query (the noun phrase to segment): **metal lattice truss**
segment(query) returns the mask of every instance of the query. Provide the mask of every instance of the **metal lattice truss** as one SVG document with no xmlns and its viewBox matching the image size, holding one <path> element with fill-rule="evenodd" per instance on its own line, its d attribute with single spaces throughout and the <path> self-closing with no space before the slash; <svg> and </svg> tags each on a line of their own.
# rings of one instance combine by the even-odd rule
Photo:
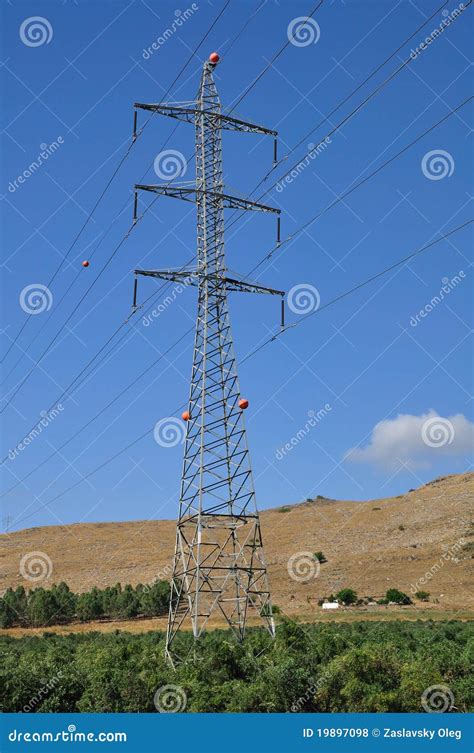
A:
<svg viewBox="0 0 474 753">
<path fill-rule="evenodd" d="M 213 77 L 214 64 L 205 62 L 196 107 L 189 108 L 161 105 L 135 105 L 194 123 L 196 131 L 196 187 L 191 189 L 139 185 L 135 188 L 195 201 L 197 206 L 197 268 L 191 271 L 153 270 L 136 270 L 136 275 L 153 276 L 172 281 L 186 281 L 198 287 L 198 307 L 179 507 L 166 647 L 167 656 L 171 661 L 182 658 L 177 654 L 174 640 L 179 630 L 190 623 L 195 639 L 200 637 L 213 618 L 222 617 L 239 639 L 243 640 L 248 616 L 254 613 L 274 636 L 274 627 L 259 519 L 256 503 L 240 393 L 227 304 L 228 290 L 284 295 L 278 291 L 226 276 L 224 253 L 224 207 L 275 212 L 279 210 L 227 195 L 223 190 L 221 129 L 225 128 L 260 133 L 275 132 L 221 115 L 219 99 Z"/>
</svg>

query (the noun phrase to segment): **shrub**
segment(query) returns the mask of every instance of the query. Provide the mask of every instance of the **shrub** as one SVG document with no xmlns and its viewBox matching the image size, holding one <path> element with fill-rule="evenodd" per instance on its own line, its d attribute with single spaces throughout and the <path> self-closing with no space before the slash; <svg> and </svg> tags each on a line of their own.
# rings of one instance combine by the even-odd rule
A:
<svg viewBox="0 0 474 753">
<path fill-rule="evenodd" d="M 314 558 L 322 564 L 323 563 L 327 562 L 327 559 L 323 552 L 319 551 L 314 553 Z"/>
<path fill-rule="evenodd" d="M 418 600 L 422 601 L 426 601 L 425 602 L 429 600 L 430 593 L 422 590 L 415 592 L 415 596 Z"/>
<path fill-rule="evenodd" d="M 358 597 L 356 591 L 350 588 L 345 588 L 337 593 L 337 599 L 347 606 L 356 603 Z"/>
<path fill-rule="evenodd" d="M 392 588 L 387 590 L 386 594 L 386 598 L 388 602 L 392 602 L 403 605 L 408 605 L 413 603 L 409 596 L 403 592 L 402 592 L 394 588 Z"/>
</svg>

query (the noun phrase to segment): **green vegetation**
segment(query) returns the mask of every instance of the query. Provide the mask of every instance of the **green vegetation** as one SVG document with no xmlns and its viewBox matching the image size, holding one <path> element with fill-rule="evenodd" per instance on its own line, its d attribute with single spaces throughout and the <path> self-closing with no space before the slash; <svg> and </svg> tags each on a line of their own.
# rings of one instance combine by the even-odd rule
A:
<svg viewBox="0 0 474 753">
<path fill-rule="evenodd" d="M 386 596 L 386 601 L 398 604 L 407 605 L 412 604 L 412 600 L 408 595 L 395 588 L 387 589 Z"/>
<path fill-rule="evenodd" d="M 14 590 L 9 588 L 0 599 L 0 629 L 16 626 L 29 627 L 39 627 L 70 623 L 76 620 L 87 621 L 102 619 L 132 619 L 140 616 L 151 617 L 167 614 L 170 588 L 167 581 L 156 581 L 147 587 L 140 584 L 134 588 L 130 585 L 121 586 L 120 583 L 102 590 L 94 587 L 91 591 L 80 594 L 72 593 L 66 583 L 55 584 L 51 589 L 37 588 L 28 592 L 21 586 Z"/>
<path fill-rule="evenodd" d="M 430 593 L 422 590 L 415 592 L 415 596 L 418 600 L 426 602 L 430 600 L 429 599 Z"/>
<path fill-rule="evenodd" d="M 358 598 L 357 592 L 350 588 L 345 588 L 338 592 L 336 596 L 338 601 L 342 602 L 345 606 L 351 605 L 356 603 Z"/>
<path fill-rule="evenodd" d="M 250 629 L 245 642 L 239 645 L 228 631 L 210 631 L 198 642 L 195 660 L 178 666 L 176 673 L 164 662 L 164 633 L 131 634 L 124 632 L 31 636 L 18 639 L 3 635 L 0 639 L 0 709 L 5 712 L 18 712 L 26 709 L 31 712 L 155 712 L 154 694 L 167 683 L 180 687 L 187 697 L 186 711 L 227 712 L 415 712 L 422 711 L 421 697 L 424 690 L 433 685 L 446 684 L 453 694 L 456 711 L 467 712 L 473 708 L 474 693 L 470 671 L 474 648 L 473 624 L 460 622 L 366 622 L 301 625 L 283 618 L 278 627 L 274 642 L 264 630 Z M 193 647 L 191 633 L 182 633 L 178 639 L 181 649 Z"/>
<path fill-rule="evenodd" d="M 314 553 L 314 558 L 322 564 L 327 562 L 327 559 L 323 552 L 319 551 Z"/>
</svg>

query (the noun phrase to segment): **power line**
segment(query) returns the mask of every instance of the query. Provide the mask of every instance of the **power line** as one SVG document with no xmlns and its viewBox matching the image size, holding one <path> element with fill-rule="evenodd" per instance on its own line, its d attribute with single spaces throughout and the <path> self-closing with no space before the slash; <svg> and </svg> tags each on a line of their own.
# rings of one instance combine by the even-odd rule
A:
<svg viewBox="0 0 474 753">
<path fill-rule="evenodd" d="M 94 205 L 72 243 L 47 285 L 48 289 L 62 268 L 70 253 L 76 244 L 95 212 L 129 154 L 135 143 L 136 138 L 132 138 L 132 140 L 109 180 Z M 205 40 L 219 20 L 229 5 L 232 0 L 226 0 L 224 5 L 197 45 L 191 53 L 170 85 L 164 95 L 160 103 L 163 103 L 166 98 L 181 76 Z M 26 326 L 31 317 L 28 317 L 11 343 L 1 361 L 2 363 L 8 355 L 11 349 L 16 343 Z M 154 116 L 156 112 L 152 112 L 143 125 L 137 135 L 141 135 L 146 127 Z M 81 272 L 79 271 L 60 302 L 60 304 L 78 278 Z M 34 341 L 35 337 L 23 352 L 22 357 Z M 91 287 L 95 284 L 96 279 L 90 286 Z M 78 305 L 84 300 L 84 295 Z M 67 325 L 68 319 L 63 326 Z M 101 275 L 103 270 L 98 274 Z M 116 250 L 120 247 L 120 243 Z M 110 227 L 113 226 L 113 221 Z"/>
<path fill-rule="evenodd" d="M 137 222 L 141 220 L 148 211 L 150 211 L 155 202 L 160 198 L 159 193 L 148 206 L 144 212 L 130 228 L 109 257 L 107 261 L 100 271 L 98 275 L 91 285 L 87 290 L 55 336 L 43 352 L 38 360 L 25 377 L 17 386 L 14 392 L 4 406 L 0 410 L 1 414 L 11 402 L 39 363 L 50 349 L 60 334 L 95 283 L 103 273 L 120 247 L 130 234 Z M 269 69 L 268 64 L 240 98 L 239 102 L 242 100 Z M 272 59 L 276 59 L 283 51 L 287 46 L 289 42 L 287 42 L 280 49 Z M 312 16 L 321 5 L 323 0 L 322 0 L 313 10 L 306 20 Z M 246 25 L 238 32 L 237 37 L 241 35 Z M 111 337 L 115 336 L 121 327 L 120 326 Z M 229 0 L 221 12 L 221 15 L 230 1 Z M 235 104 L 229 112 L 234 112 Z M 59 401 L 55 401 L 51 407 L 52 407 Z M 169 181 L 168 186 L 174 179 L 174 178 Z M 193 157 L 195 152 L 193 154 L 187 161 Z M 106 344 L 112 339 L 110 337 Z M 8 458 L 6 456 L 2 463 Z M 148 123 L 151 118 L 148 118 Z"/>
<path fill-rule="evenodd" d="M 417 34 L 430 22 L 435 15 L 436 15 L 448 4 L 449 0 L 445 0 L 430 16 L 425 19 L 423 23 L 418 26 L 387 58 L 369 73 L 363 81 L 335 106 L 326 117 L 322 120 L 294 145 L 288 153 L 277 162 L 279 163 L 285 161 L 292 152 L 293 152 L 304 142 L 322 125 L 349 100 L 372 78 Z M 469 4 L 474 0 L 469 0 Z"/>
<path fill-rule="evenodd" d="M 0 499 L 8 495 L 24 482 L 32 475 L 41 468 L 76 438 L 109 408 L 116 402 L 132 387 L 139 381 L 153 368 L 161 361 L 179 344 L 193 331 L 194 327 L 191 327 L 184 332 L 182 336 L 171 345 L 130 383 L 124 388 L 98 412 L 91 418 L 79 429 L 57 448 L 46 458 L 36 466 L 7 490 L 0 495 Z"/>
<path fill-rule="evenodd" d="M 439 121 L 431 126 L 407 145 L 377 168 L 374 171 L 359 182 L 324 208 L 312 218 L 305 223 L 290 236 L 274 246 L 248 273 L 247 277 L 253 273 L 266 260 L 270 258 L 276 250 L 280 248 L 285 243 L 299 235 L 303 230 L 314 222 L 327 211 L 336 205 L 363 184 L 368 181 L 405 152 L 422 138 L 429 133 L 454 114 L 459 109 L 474 98 L 471 96 Z M 62 396 L 50 406 L 50 410 L 61 398 Z M 101 350 L 111 341 L 113 335 L 103 347 Z M 8 459 L 8 455 L 2 461 L 1 465 Z M 86 366 L 79 376 L 86 370 Z M 184 269 L 185 265 L 180 269 Z M 69 385 L 65 392 L 69 389 Z"/>
<path fill-rule="evenodd" d="M 135 310 L 124 320 L 121 323 L 100 348 L 91 358 L 78 374 L 72 379 L 59 396 L 49 407 L 46 412 L 47 414 L 59 403 L 65 395 L 71 396 L 80 387 L 87 377 L 84 377 L 83 381 L 78 381 L 93 363 L 126 325 L 130 319 L 139 309 L 144 307 L 148 301 L 152 300 L 160 293 L 162 289 L 168 286 L 168 283 L 162 283 L 159 288 L 146 299 L 143 304 Z M 94 370 L 98 369 L 103 361 L 109 356 L 113 349 L 104 355 L 94 366 Z M 36 423 L 26 432 L 24 436 L 28 436 L 37 426 L 38 422 L 34 422 Z M 8 453 L 0 463 L 2 466 L 8 459 Z M 122 338 L 127 336 L 128 331 L 125 331 Z M 122 340 L 119 340 L 114 347 L 118 346 Z"/>
<path fill-rule="evenodd" d="M 249 273 L 250 275 L 268 259 L 280 248 L 305 230 L 330 209 L 346 198 L 361 186 L 376 175 L 387 166 L 393 162 L 424 137 L 455 114 L 459 110 L 474 99 L 474 95 L 471 95 L 449 113 L 420 134 L 408 144 L 364 178 L 339 196 L 316 214 L 285 239 L 274 245 L 270 251 L 257 263 Z"/>
<path fill-rule="evenodd" d="M 303 230 L 323 213 L 347 196 L 351 192 L 357 188 L 376 174 L 382 169 L 399 156 L 411 146 L 450 116 L 458 109 L 466 104 L 473 97 L 469 98 L 457 108 L 448 115 L 422 134 L 391 158 L 384 163 L 372 173 L 350 189 L 350 191 L 340 197 L 325 208 L 295 233 L 287 238 L 283 243 L 287 242 L 297 234 Z M 267 258 L 272 254 L 274 250 L 283 244 L 279 244 L 256 266 L 258 266 Z"/>
<path fill-rule="evenodd" d="M 288 39 L 286 43 L 277 51 L 267 65 L 241 95 L 233 105 L 231 112 L 235 110 L 240 103 L 250 92 L 258 82 L 273 65 L 273 64 L 293 40 L 297 30 L 295 26 L 295 30 Z M 312 17 L 321 6 L 325 0 L 320 0 L 320 1 L 302 22 L 302 26 Z"/>
<path fill-rule="evenodd" d="M 242 363 L 249 359 L 271 342 L 277 339 L 280 335 L 289 330 L 294 328 L 310 317 L 321 312 L 331 306 L 340 301 L 396 268 L 404 264 L 435 245 L 446 239 L 473 223 L 474 219 L 470 219 L 449 231 L 443 235 L 419 248 L 410 254 L 368 278 L 347 291 L 337 296 L 315 310 L 303 315 L 300 320 L 291 323 L 282 328 L 255 349 L 243 359 Z"/>
<path fill-rule="evenodd" d="M 319 147 L 353 117 L 411 62 L 413 59 L 410 55 L 406 60 L 368 94 L 369 95 L 350 112 L 315 145 L 309 150 L 258 197 L 257 202 L 262 199 L 290 173 L 297 167 Z M 337 111 L 346 102 L 391 59 L 398 53 L 400 49 L 432 19 L 448 2 L 445 2 L 428 18 L 389 56 L 379 65 L 347 96 L 322 120 L 303 137 L 277 164 L 281 164 L 311 135 Z M 275 166 L 266 176 L 260 180 L 251 193 L 250 198 L 255 192 L 269 177 Z M 238 215 L 228 226 L 229 228 L 242 217 L 244 213 L 237 211 L 233 214 Z M 473 0 L 469 0 L 466 8 L 471 4 Z"/>
<path fill-rule="evenodd" d="M 392 264 L 336 297 L 314 311 L 302 317 L 299 321 L 287 326 L 271 337 L 244 357 L 240 363 L 243 363 L 255 356 L 258 352 L 284 332 L 300 324 L 311 316 L 319 313 L 398 267 L 406 263 L 412 259 L 455 234 L 474 222 L 474 220 L 470 219 L 439 237 Z M 153 431 L 155 427 L 151 427 L 130 442 L 123 448 L 118 451 L 76 482 L 43 504 L 27 516 L 20 518 L 20 522 L 28 519 L 72 490 L 115 460 Z M 183 406 L 179 406 L 175 412 L 179 411 Z"/>
</svg>

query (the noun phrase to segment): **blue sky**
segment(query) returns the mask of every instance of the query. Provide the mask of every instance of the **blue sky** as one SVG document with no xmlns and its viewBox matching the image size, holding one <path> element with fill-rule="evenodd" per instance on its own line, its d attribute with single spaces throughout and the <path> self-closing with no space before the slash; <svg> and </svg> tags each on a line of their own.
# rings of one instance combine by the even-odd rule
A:
<svg viewBox="0 0 474 753">
<path fill-rule="evenodd" d="M 42 293 L 45 311 L 29 314 L 30 286 L 47 285 L 130 142 L 134 101 L 159 101 L 224 3 L 115 2 L 64 2 L 2 3 L 2 75 L 3 354 L 27 318 L 27 326 L 3 363 L 2 455 L 14 454 L 4 465 L 4 490 L 21 481 L 195 324 L 196 290 L 177 291 L 146 326 L 139 312 L 127 325 L 128 337 L 68 400 L 24 449 L 15 447 L 130 312 L 134 268 L 181 267 L 195 252 L 195 214 L 193 205 L 161 197 L 137 225 L 79 307 L 80 299 L 131 224 L 131 189 L 163 149 L 175 149 L 187 160 L 194 152 L 193 126 L 182 123 L 168 141 L 176 121 L 157 116 L 151 119 L 48 291 Z M 286 321 L 298 323 L 239 367 L 242 392 L 250 401 L 247 426 L 260 508 L 300 501 L 320 494 L 334 498 L 361 499 L 399 494 L 434 477 L 470 469 L 469 447 L 472 439 L 472 344 L 469 337 L 472 315 L 471 226 L 325 310 L 327 302 L 472 216 L 472 103 L 450 117 L 395 161 L 285 244 L 255 273 L 259 283 L 291 292 Z M 3 529 L 72 522 L 175 517 L 183 446 L 156 441 L 153 431 L 94 475 L 49 504 L 54 499 L 159 421 L 179 416 L 188 396 L 193 334 L 189 334 L 148 373 L 74 440 L 2 499 Z M 297 44 L 290 43 L 232 114 L 280 131 L 280 158 L 305 139 L 263 186 L 270 186 L 319 142 L 459 6 L 449 3 L 371 80 L 307 139 L 307 135 L 442 2 L 324 2 Z M 324 148 L 283 190 L 272 189 L 263 200 L 282 209 L 282 238 L 286 238 L 352 186 L 471 95 L 472 8 L 467 9 L 330 139 Z M 248 2 L 233 0 L 167 99 L 188 101 L 196 95 L 203 59 L 214 49 L 223 55 L 215 74 L 223 105 L 232 105 L 286 42 L 288 26 L 314 8 L 310 2 Z M 246 197 L 271 167 L 272 139 L 246 134 L 224 134 L 224 168 L 227 191 Z M 230 294 L 230 304 L 237 357 L 241 361 L 276 329 L 280 313 L 276 298 Z M 229 269 L 245 274 L 275 245 L 275 222 L 272 216 L 249 212 L 228 230 L 225 244 Z M 69 316 L 68 326 L 7 407 L 6 401 Z M 155 281 L 140 281 L 140 301 L 155 292 Z M 19 181 L 46 146 L 49 153 L 43 164 Z M 39 38 L 25 22 L 40 16 Z M 235 45 L 232 37 L 259 7 Z M 194 162 L 190 160 L 182 180 L 193 180 Z M 323 310 L 303 321 L 301 315 L 319 304 Z M 140 196 L 140 213 L 150 202 L 148 195 Z M 152 168 L 147 182 L 161 182 Z"/>
</svg>

